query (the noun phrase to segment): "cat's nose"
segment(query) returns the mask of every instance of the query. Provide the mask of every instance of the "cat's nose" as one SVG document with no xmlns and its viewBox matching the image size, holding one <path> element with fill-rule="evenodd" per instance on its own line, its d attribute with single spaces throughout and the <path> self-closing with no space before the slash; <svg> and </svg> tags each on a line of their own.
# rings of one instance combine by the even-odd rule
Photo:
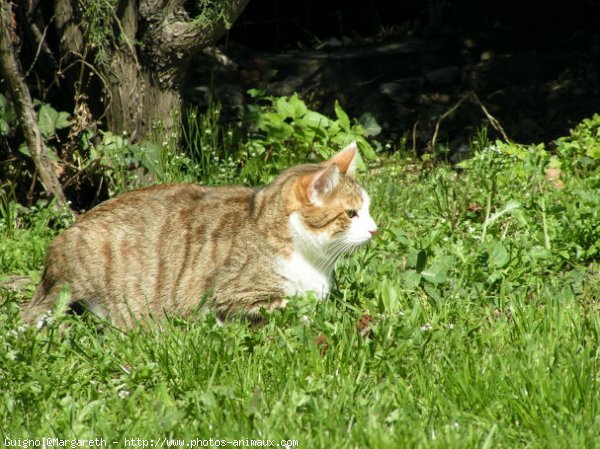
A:
<svg viewBox="0 0 600 449">
<path fill-rule="evenodd" d="M 367 227 L 369 233 L 373 236 L 378 232 L 378 227 L 375 221 L 370 217 L 369 216 L 369 220 L 366 227 Z"/>
</svg>

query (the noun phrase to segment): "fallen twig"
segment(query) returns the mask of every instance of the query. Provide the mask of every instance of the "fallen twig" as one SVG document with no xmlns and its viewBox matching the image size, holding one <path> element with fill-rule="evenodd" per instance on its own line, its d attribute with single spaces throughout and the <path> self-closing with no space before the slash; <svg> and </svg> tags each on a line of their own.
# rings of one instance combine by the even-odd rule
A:
<svg viewBox="0 0 600 449">
<path fill-rule="evenodd" d="M 486 116 L 495 130 L 499 132 L 507 143 L 511 142 L 511 140 L 506 133 L 502 127 L 499 122 L 495 117 L 491 115 L 485 106 L 474 92 L 471 92 L 471 95 L 475 102 L 479 105 L 483 112 Z"/>
<path fill-rule="evenodd" d="M 471 100 L 478 105 L 494 129 L 501 134 L 506 143 L 513 142 L 508 136 L 499 122 L 488 110 L 479 98 L 474 92 L 469 92 L 464 95 L 448 110 L 439 117 L 436 123 L 434 133 L 431 140 L 431 149 L 435 148 L 440 127 L 442 121 L 457 110 L 466 100 Z"/>
</svg>

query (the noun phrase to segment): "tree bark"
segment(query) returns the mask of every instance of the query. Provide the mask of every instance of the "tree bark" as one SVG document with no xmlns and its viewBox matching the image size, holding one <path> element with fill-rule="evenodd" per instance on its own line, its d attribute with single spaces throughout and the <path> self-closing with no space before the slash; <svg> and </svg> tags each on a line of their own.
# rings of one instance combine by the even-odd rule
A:
<svg viewBox="0 0 600 449">
<path fill-rule="evenodd" d="M 14 39 L 14 19 L 10 2 L 5 0 L 1 2 L 0 23 L 0 70 L 5 80 L 18 117 L 19 122 L 22 128 L 27 145 L 45 190 L 53 196 L 61 207 L 69 207 L 60 183 L 52 167 L 51 155 L 42 138 L 29 90 L 25 82 L 19 62 L 15 54 Z"/>
<path fill-rule="evenodd" d="M 110 46 L 109 65 L 96 65 L 97 75 L 101 78 L 107 127 L 114 133 L 129 132 L 133 140 L 141 140 L 150 134 L 164 141 L 178 135 L 182 109 L 182 93 L 186 74 L 192 57 L 218 40 L 242 12 L 249 0 L 229 0 L 218 3 L 220 10 L 204 12 L 200 17 L 191 17 L 186 10 L 184 0 L 138 0 L 120 0 L 114 12 L 113 29 L 116 34 Z M 76 0 L 55 0 L 56 21 L 64 54 L 83 55 L 85 46 L 81 28 L 77 22 L 81 3 Z"/>
</svg>

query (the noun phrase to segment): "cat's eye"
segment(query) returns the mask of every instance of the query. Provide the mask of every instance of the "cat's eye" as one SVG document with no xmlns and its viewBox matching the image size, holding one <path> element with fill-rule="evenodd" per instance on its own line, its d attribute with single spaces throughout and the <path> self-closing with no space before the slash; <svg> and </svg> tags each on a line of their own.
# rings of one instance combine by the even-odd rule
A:
<svg viewBox="0 0 600 449">
<path fill-rule="evenodd" d="M 357 216 L 357 211 L 352 209 L 349 209 L 345 211 L 347 216 L 352 219 L 353 218 Z"/>
</svg>

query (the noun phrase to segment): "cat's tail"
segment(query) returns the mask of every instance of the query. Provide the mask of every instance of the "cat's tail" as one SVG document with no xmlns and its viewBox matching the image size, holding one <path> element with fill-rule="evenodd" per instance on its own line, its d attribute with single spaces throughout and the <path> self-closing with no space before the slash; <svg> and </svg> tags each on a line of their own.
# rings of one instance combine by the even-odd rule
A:
<svg viewBox="0 0 600 449">
<path fill-rule="evenodd" d="M 26 304 L 21 312 L 21 317 L 26 324 L 33 325 L 39 329 L 43 327 L 47 320 L 51 317 L 54 306 L 61 290 L 56 288 L 56 284 L 52 285 L 49 283 L 45 271 L 42 279 L 36 288 L 34 295 L 30 302 Z"/>
</svg>

